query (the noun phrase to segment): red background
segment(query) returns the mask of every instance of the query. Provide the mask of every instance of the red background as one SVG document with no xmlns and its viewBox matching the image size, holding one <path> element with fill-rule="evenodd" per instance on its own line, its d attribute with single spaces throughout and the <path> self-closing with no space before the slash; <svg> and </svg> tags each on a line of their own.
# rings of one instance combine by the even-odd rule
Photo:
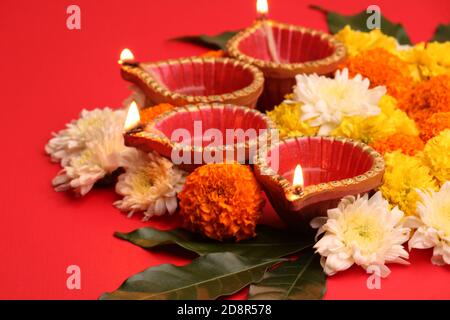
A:
<svg viewBox="0 0 450 320">
<path fill-rule="evenodd" d="M 138 58 L 146 61 L 199 54 L 204 50 L 190 45 L 170 42 L 166 39 L 181 35 L 217 32 L 242 28 L 250 24 L 255 15 L 255 0 L 132 0 L 122 1 L 108 0 L 42 1 L 2 0 L 0 4 L 1 126 L 2 145 L 0 183 L 0 299 L 95 299 L 103 292 L 116 289 L 125 278 L 150 266 L 168 262 L 184 264 L 189 258 L 176 252 L 148 252 L 113 237 L 113 231 L 128 231 L 147 225 L 137 218 L 129 219 L 114 208 L 111 203 L 117 198 L 112 190 L 95 190 L 80 200 L 53 191 L 49 182 L 60 168 L 50 162 L 43 150 L 51 132 L 61 129 L 67 121 L 77 117 L 81 109 L 108 106 L 119 106 L 128 93 L 127 84 L 120 77 L 116 62 L 121 49 L 129 46 Z M 450 267 L 434 267 L 429 261 L 431 251 L 413 251 L 411 255 L 412 266 L 392 266 L 392 274 L 382 282 L 382 290 L 367 290 L 366 285 L 367 276 L 362 269 L 356 267 L 328 279 L 327 299 L 425 298 L 430 299 L 450 298 Z M 414 42 L 429 39 L 438 23 L 449 22 L 450 2 L 442 0 L 414 1 L 379 0 L 375 1 L 271 0 L 271 18 L 324 30 L 326 26 L 324 18 L 320 13 L 307 9 L 307 5 L 313 3 L 347 14 L 358 12 L 375 2 L 380 6 L 383 14 L 389 18 L 403 23 Z M 71 31 L 66 28 L 66 9 L 71 3 L 81 6 L 82 29 Z M 81 267 L 82 290 L 67 290 L 66 285 L 66 267 L 73 264 Z M 168 225 L 163 218 L 149 225 L 164 227 Z M 245 298 L 244 291 L 237 298 Z"/>
</svg>

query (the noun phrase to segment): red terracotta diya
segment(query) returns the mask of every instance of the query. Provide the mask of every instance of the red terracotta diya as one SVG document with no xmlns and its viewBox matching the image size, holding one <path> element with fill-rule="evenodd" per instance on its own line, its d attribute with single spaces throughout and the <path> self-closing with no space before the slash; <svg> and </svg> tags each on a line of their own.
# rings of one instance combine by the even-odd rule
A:
<svg viewBox="0 0 450 320">
<path fill-rule="evenodd" d="M 292 91 L 295 81 L 295 75 L 304 73 L 308 74 L 315 73 L 320 75 L 332 73 L 346 57 L 346 50 L 344 45 L 332 36 L 323 32 L 302 27 L 276 22 L 271 20 L 255 21 L 253 26 L 239 33 L 228 42 L 227 47 L 229 55 L 239 60 L 256 66 L 263 71 L 265 78 L 264 90 L 257 105 L 263 110 L 270 110 L 284 100 L 284 96 Z M 273 62 L 271 56 L 266 35 L 267 24 L 272 31 L 279 62 Z"/>
<path fill-rule="evenodd" d="M 185 170 L 190 171 L 203 164 L 214 162 L 236 161 L 242 163 L 249 163 L 262 143 L 265 147 L 270 141 L 271 133 L 275 126 L 267 116 L 256 110 L 241 106 L 217 103 L 213 104 L 188 105 L 168 111 L 146 124 L 141 124 L 135 128 L 125 133 L 125 144 L 142 150 L 146 152 L 155 151 L 181 167 Z"/>
<path fill-rule="evenodd" d="M 228 58 L 211 58 L 191 57 L 157 62 L 139 63 L 126 63 L 121 66 L 121 73 L 123 78 L 137 85 L 147 96 L 146 106 L 162 103 L 168 103 L 176 106 L 180 106 L 188 104 L 207 103 L 219 102 L 245 106 L 254 108 L 263 88 L 264 76 L 258 69 L 249 64 Z"/>
<path fill-rule="evenodd" d="M 255 157 L 255 173 L 273 207 L 283 220 L 290 226 L 303 231 L 310 231 L 309 224 L 312 218 L 319 216 L 326 215 L 328 209 L 335 208 L 343 196 L 362 194 L 381 186 L 384 169 L 384 161 L 382 156 L 370 147 L 363 143 L 344 138 L 324 137 L 295 137 L 281 141 L 270 148 L 264 157 Z M 294 170 L 299 163 L 302 167 L 303 179 L 303 186 L 291 183 L 294 179 Z"/>
</svg>

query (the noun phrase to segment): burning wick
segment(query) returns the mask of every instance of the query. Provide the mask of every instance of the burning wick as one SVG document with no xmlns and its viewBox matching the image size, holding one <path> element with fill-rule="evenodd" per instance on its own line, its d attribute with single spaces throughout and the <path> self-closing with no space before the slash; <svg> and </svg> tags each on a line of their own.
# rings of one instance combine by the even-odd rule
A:
<svg viewBox="0 0 450 320">
<path fill-rule="evenodd" d="M 257 10 L 258 14 L 263 26 L 266 37 L 268 47 L 271 57 L 274 62 L 279 63 L 280 61 L 277 53 L 276 46 L 273 33 L 273 30 L 271 26 L 267 20 L 268 10 L 268 4 L 267 0 L 257 0 Z"/>
<path fill-rule="evenodd" d="M 126 49 L 123 49 L 120 55 L 120 60 L 118 60 L 118 62 L 120 65 L 124 65 L 137 66 L 138 63 L 135 60 L 134 54 L 128 48 L 124 48 Z"/>
<path fill-rule="evenodd" d="M 135 128 L 136 127 L 140 124 L 140 116 L 139 109 L 136 102 L 132 101 L 128 110 L 127 116 L 125 121 L 124 128 L 125 132 Z"/>
<path fill-rule="evenodd" d="M 303 175 L 302 168 L 300 164 L 299 163 L 296 167 L 294 172 L 293 185 L 295 192 L 295 193 L 300 194 L 303 192 L 304 180 Z"/>
</svg>

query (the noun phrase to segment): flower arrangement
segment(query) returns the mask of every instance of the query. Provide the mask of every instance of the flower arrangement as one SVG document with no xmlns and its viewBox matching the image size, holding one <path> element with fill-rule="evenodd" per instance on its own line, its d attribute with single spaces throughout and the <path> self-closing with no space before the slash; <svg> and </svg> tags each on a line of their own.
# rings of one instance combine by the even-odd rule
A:
<svg viewBox="0 0 450 320">
<path fill-rule="evenodd" d="M 396 40 L 376 30 L 367 33 L 353 30 L 348 25 L 335 35 L 346 45 L 350 56 L 340 66 L 332 79 L 314 75 L 299 75 L 292 94 L 287 95 L 285 101 L 267 113 L 279 128 L 281 137 L 320 135 L 342 136 L 365 142 L 384 155 L 386 166 L 383 184 L 374 198 L 383 203 L 384 209 L 379 209 L 375 212 L 388 212 L 390 207 L 395 207 L 399 214 L 386 213 L 398 217 L 395 223 L 403 223 L 402 215 L 424 219 L 424 212 L 433 210 L 429 200 L 426 210 L 421 200 L 436 194 L 436 198 L 447 190 L 444 186 L 450 179 L 450 70 L 448 66 L 449 43 L 422 43 L 412 47 L 400 47 Z M 360 219 L 345 221 L 345 208 L 351 212 L 351 203 L 361 209 L 360 214 L 371 214 L 370 204 L 376 201 L 365 197 L 355 199 L 343 199 L 337 211 L 330 210 L 328 220 L 319 219 L 323 225 L 318 234 L 326 233 L 316 245 L 317 252 L 322 255 L 324 270 L 330 275 L 355 263 L 367 268 L 370 264 L 381 264 L 384 250 L 371 252 L 380 255 L 369 264 L 354 244 L 350 246 L 344 239 L 345 233 L 339 228 L 349 228 Z M 433 261 L 443 263 L 441 242 L 436 237 L 430 242 L 437 246 Z M 403 232 L 400 245 L 409 240 L 408 235 Z M 414 238 L 424 237 L 422 231 L 416 231 Z M 379 223 L 374 220 L 369 225 L 374 229 Z M 374 213 L 380 220 L 382 213 Z M 406 252 L 401 251 L 403 257 L 407 258 Z M 314 221 L 313 225 L 318 226 L 318 221 Z M 384 236 L 376 240 L 382 242 Z M 441 185 L 444 191 L 438 191 Z M 415 244 L 423 248 L 428 246 Z M 386 235 L 385 231 L 377 233 Z M 342 249 L 344 253 L 337 255 Z M 410 243 L 410 248 L 416 247 Z"/>
<path fill-rule="evenodd" d="M 65 129 L 55 134 L 46 146 L 45 149 L 54 162 L 59 162 L 63 168 L 53 180 L 52 184 L 56 191 L 70 191 L 79 196 L 84 196 L 92 189 L 95 184 L 107 181 L 110 176 L 118 175 L 118 180 L 116 186 L 116 192 L 124 198 L 115 202 L 115 206 L 122 211 L 127 211 L 131 216 L 135 211 L 143 212 L 145 220 L 155 215 L 159 216 L 167 212 L 172 215 L 178 207 L 176 195 L 184 185 L 185 173 L 172 165 L 170 161 L 154 153 L 148 154 L 125 146 L 123 135 L 126 113 L 124 109 L 113 110 L 107 107 L 103 109 L 95 109 L 91 111 L 83 110 L 79 119 L 70 122 Z M 167 104 L 162 104 L 141 110 L 141 116 L 148 121 L 160 114 L 174 107 Z M 141 92 L 134 87 L 131 96 L 141 101 Z M 123 105 L 129 105 L 127 98 Z"/>
<path fill-rule="evenodd" d="M 68 124 L 66 128 L 55 134 L 46 146 L 46 151 L 51 157 L 53 161 L 60 162 L 63 168 L 54 179 L 52 183 L 56 191 L 63 191 L 72 190 L 78 195 L 83 196 L 91 190 L 95 183 L 116 171 L 121 165 L 121 160 L 124 155 L 131 150 L 124 145 L 122 134 L 126 113 L 122 110 L 113 111 L 110 107 L 103 109 L 95 109 L 91 111 L 83 110 L 79 119 Z"/>
<path fill-rule="evenodd" d="M 56 191 L 70 191 L 79 196 L 85 196 L 96 184 L 112 181 L 116 183 L 115 191 L 121 198 L 114 203 L 118 209 L 131 215 L 142 211 L 144 221 L 166 214 L 179 214 L 183 229 L 164 231 L 148 228 L 116 236 L 146 248 L 174 244 L 200 255 L 191 264 L 183 267 L 164 265 L 149 269 L 127 280 L 122 288 L 101 298 L 213 298 L 232 293 L 250 284 L 249 298 L 271 298 L 275 292 L 288 299 L 294 290 L 272 281 L 281 275 L 293 285 L 297 285 L 299 275 L 290 275 L 288 270 L 306 268 L 316 283 L 295 288 L 301 293 L 305 286 L 314 291 L 313 298 L 322 298 L 325 279 L 322 270 L 330 276 L 356 265 L 368 270 L 377 266 L 383 278 L 389 274 L 388 263 L 408 264 L 409 254 L 405 247 L 418 249 L 433 248 L 432 264 L 450 265 L 450 42 L 420 43 L 414 46 L 400 45 L 397 39 L 378 30 L 364 32 L 346 25 L 334 35 L 346 48 L 348 56 L 339 66 L 332 77 L 314 74 L 299 74 L 295 76 L 295 86 L 282 102 L 266 113 L 276 125 L 281 137 L 318 136 L 343 137 L 361 141 L 379 152 L 385 159 L 384 184 L 372 195 L 345 196 L 336 207 L 327 211 L 327 216 L 313 219 L 310 226 L 319 230 L 314 241 L 259 225 L 265 201 L 261 188 L 250 167 L 236 163 L 216 163 L 200 166 L 189 174 L 155 152 L 143 152 L 125 145 L 123 135 L 127 110 L 133 101 L 143 107 L 139 112 L 141 123 L 150 122 L 166 111 L 177 112 L 172 105 L 164 103 L 148 107 L 146 95 L 137 87 L 132 87 L 132 94 L 124 102 L 124 108 L 113 110 L 109 108 L 82 111 L 79 119 L 70 122 L 49 141 L 45 149 L 53 161 L 60 163 L 62 169 L 51 183 Z M 225 43 L 234 33 L 223 33 L 215 40 L 220 50 L 206 52 L 203 56 L 212 59 L 227 56 Z M 301 258 L 287 262 L 281 258 L 302 251 Z M 148 285 L 150 292 L 143 292 L 136 282 Z M 320 262 L 316 259 L 312 247 L 321 257 Z"/>
</svg>

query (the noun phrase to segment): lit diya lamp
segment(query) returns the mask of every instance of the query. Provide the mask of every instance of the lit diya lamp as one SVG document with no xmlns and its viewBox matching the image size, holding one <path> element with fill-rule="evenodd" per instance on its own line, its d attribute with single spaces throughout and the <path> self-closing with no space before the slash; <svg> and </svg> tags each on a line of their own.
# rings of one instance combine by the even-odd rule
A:
<svg viewBox="0 0 450 320">
<path fill-rule="evenodd" d="M 248 163 L 258 151 L 261 144 L 265 146 L 269 144 L 275 127 L 271 120 L 265 115 L 259 111 L 242 106 L 215 103 L 211 104 L 188 105 L 175 108 L 162 114 L 148 123 L 141 123 L 139 119 L 139 112 L 134 103 L 130 107 L 125 127 L 126 131 L 124 137 L 126 145 L 137 148 L 145 152 L 155 151 L 167 158 L 186 171 L 193 171 L 196 167 L 209 163 L 235 162 Z"/>
<path fill-rule="evenodd" d="M 336 70 L 337 66 L 346 58 L 345 46 L 332 36 L 323 32 L 293 25 L 286 24 L 267 19 L 268 8 L 267 0 L 257 0 L 258 18 L 252 26 L 239 33 L 228 42 L 227 49 L 230 56 L 246 63 L 253 64 L 263 71 L 265 78 L 264 90 L 257 105 L 263 110 L 269 110 L 284 100 L 285 95 L 292 92 L 292 88 L 295 84 L 295 75 L 300 74 L 307 74 L 316 73 L 320 75 L 329 74 Z"/>
<path fill-rule="evenodd" d="M 381 186 L 384 169 L 384 158 L 374 150 L 363 143 L 344 138 L 324 137 L 294 137 L 279 142 L 271 146 L 264 155 L 255 157 L 255 173 L 274 209 L 289 226 L 305 231 L 310 231 L 309 223 L 314 217 L 326 215 L 328 209 L 334 208 L 344 196 L 362 194 Z"/>
<path fill-rule="evenodd" d="M 136 62 L 131 52 L 127 49 L 121 55 L 119 62 L 121 66 L 121 74 L 124 79 L 137 85 L 146 95 L 146 106 L 164 103 L 168 103 L 176 106 L 180 106 L 188 104 L 209 103 L 213 102 L 235 104 L 254 108 L 263 89 L 264 77 L 261 71 L 250 64 L 228 58 L 200 57 L 193 57 L 167 60 L 158 62 Z"/>
</svg>

